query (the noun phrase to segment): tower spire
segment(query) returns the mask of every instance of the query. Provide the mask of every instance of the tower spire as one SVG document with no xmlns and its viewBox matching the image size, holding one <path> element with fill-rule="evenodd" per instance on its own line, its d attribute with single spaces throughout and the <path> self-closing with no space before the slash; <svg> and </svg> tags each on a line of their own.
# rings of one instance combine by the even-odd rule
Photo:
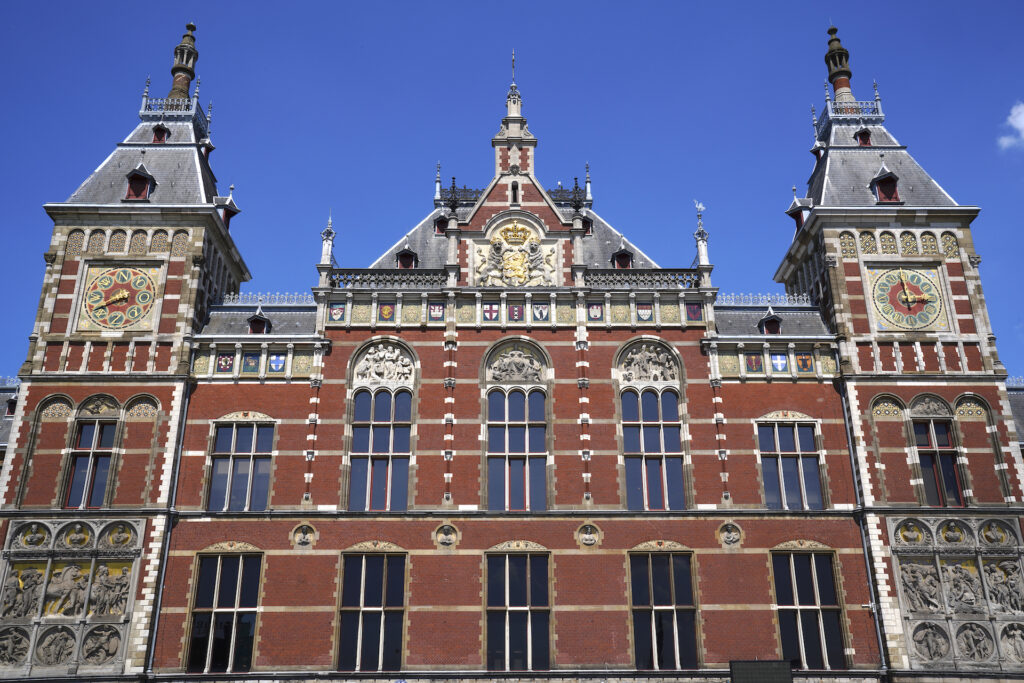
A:
<svg viewBox="0 0 1024 683">
<path fill-rule="evenodd" d="M 837 34 L 838 30 L 835 26 L 831 26 L 827 31 L 830 37 L 828 41 L 828 50 L 825 56 L 825 61 L 828 68 L 828 79 L 833 88 L 836 102 L 851 102 L 855 101 L 850 85 L 850 79 L 852 75 L 849 65 L 849 51 L 842 46 Z"/>
<path fill-rule="evenodd" d="M 190 22 L 186 26 L 186 32 L 182 37 L 181 41 L 174 49 L 174 60 L 171 71 L 172 77 L 172 87 L 166 98 L 170 99 L 188 99 L 191 82 L 195 75 L 194 67 L 198 57 L 198 52 L 195 46 L 195 39 L 194 32 L 196 28 L 195 24 Z"/>
</svg>

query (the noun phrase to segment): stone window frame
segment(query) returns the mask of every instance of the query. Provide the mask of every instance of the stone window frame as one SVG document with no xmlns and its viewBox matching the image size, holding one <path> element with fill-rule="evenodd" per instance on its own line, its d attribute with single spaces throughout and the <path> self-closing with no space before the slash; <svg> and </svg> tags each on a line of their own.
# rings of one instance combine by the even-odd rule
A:
<svg viewBox="0 0 1024 683">
<path fill-rule="evenodd" d="M 355 552 L 350 549 L 342 554 L 342 568 L 339 603 L 338 654 L 337 669 L 341 671 L 358 672 L 381 672 L 402 670 L 404 650 L 404 637 L 409 563 L 407 553 L 401 551 L 371 552 Z M 363 631 L 366 615 L 373 613 L 380 614 L 377 667 L 369 668 L 363 665 Z M 366 582 L 368 558 L 381 558 L 381 605 L 366 605 Z M 384 656 L 385 645 L 388 639 L 386 630 L 389 615 L 397 614 L 398 640 L 398 664 L 394 667 L 386 667 Z M 346 592 L 346 584 L 351 570 L 348 564 L 350 559 L 358 559 L 360 563 L 360 573 L 357 604 L 345 604 L 350 597 Z M 397 586 L 401 599 L 401 605 L 388 604 L 389 581 L 393 568 L 389 566 L 394 557 L 402 561 L 401 573 Z M 351 650 L 353 657 L 350 667 L 343 659 L 346 652 L 346 614 L 356 615 L 356 645 Z"/>
<path fill-rule="evenodd" d="M 186 622 L 187 632 L 185 641 L 188 646 L 182 649 L 184 671 L 190 673 L 216 673 L 210 669 L 214 653 L 215 618 L 219 614 L 232 614 L 232 631 L 225 673 L 251 671 L 256 658 L 259 635 L 259 615 L 262 610 L 260 597 L 266 572 L 264 552 L 251 547 L 240 547 L 235 551 L 198 552 L 195 558 Z M 234 667 L 234 658 L 236 654 L 238 617 L 242 614 L 252 615 L 252 639 L 250 647 L 248 668 L 238 669 Z M 238 558 L 234 604 L 230 606 L 219 606 L 224 558 Z M 197 606 L 204 560 L 216 559 L 216 573 L 210 608 Z M 205 636 L 206 648 L 202 669 L 197 671 L 192 665 L 193 648 L 197 639 L 196 630 L 196 616 L 210 614 L 210 628 Z M 239 605 L 246 562 L 246 558 L 256 558 L 259 572 L 254 590 L 255 598 L 253 605 Z"/>
<path fill-rule="evenodd" d="M 633 633 L 633 667 L 642 671 L 675 671 L 701 668 L 700 608 L 698 604 L 694 553 L 688 551 L 680 552 L 641 552 L 635 550 L 628 552 L 629 568 L 628 600 L 631 612 L 630 627 Z M 674 635 L 673 657 L 676 665 L 662 667 L 658 662 L 655 620 L 650 618 L 651 640 L 651 667 L 640 667 L 638 662 L 637 641 L 637 611 L 653 615 L 663 612 L 671 612 Z M 654 597 L 654 557 L 669 558 L 670 598 L 668 603 L 656 603 Z M 689 615 L 689 627 L 693 636 L 692 666 L 684 666 L 680 649 L 680 612 Z M 677 558 L 685 558 L 689 579 L 690 603 L 680 602 L 678 595 L 677 577 L 674 568 Z M 646 559 L 646 580 L 645 587 L 648 593 L 647 604 L 636 605 L 637 592 L 635 562 L 639 558 Z"/>
<path fill-rule="evenodd" d="M 279 434 L 280 421 L 259 413 L 251 413 L 252 417 L 248 419 L 238 415 L 228 415 L 211 421 L 210 428 L 208 460 L 208 477 L 204 501 L 204 510 L 214 513 L 222 512 L 227 513 L 264 512 L 271 509 L 271 499 Z M 237 510 L 230 507 L 232 486 L 235 477 L 234 470 L 234 461 L 248 458 L 250 465 L 246 490 L 246 498 L 244 506 Z M 255 465 L 257 461 L 264 461 L 268 463 L 266 491 L 266 500 L 263 508 L 255 509 L 251 507 Z M 229 464 L 229 470 L 226 475 L 223 507 L 216 509 L 212 508 L 216 462 L 226 460 Z M 252 450 L 248 453 L 236 451 L 238 427 L 253 426 L 253 441 Z M 230 427 L 232 431 L 231 448 L 227 451 L 217 451 L 217 437 L 219 430 Z M 257 451 L 260 427 L 269 427 L 273 429 L 269 451 Z"/>
<path fill-rule="evenodd" d="M 482 593 L 486 628 L 484 640 L 485 668 L 489 671 L 552 671 L 552 634 L 554 609 L 552 603 L 552 555 L 547 551 L 537 551 L 529 548 L 529 543 L 522 551 L 488 551 L 485 555 L 485 589 Z M 521 669 L 511 668 L 510 640 L 511 618 L 513 614 L 526 614 L 525 624 L 526 666 Z M 509 568 L 511 558 L 525 558 L 526 572 L 524 576 L 524 605 L 511 605 L 512 597 L 509 590 Z M 533 565 L 535 559 L 544 561 L 543 584 L 545 591 L 543 604 L 535 603 L 535 588 L 534 581 L 536 569 Z M 500 666 L 492 667 L 491 654 L 492 646 L 497 640 L 498 634 L 495 627 L 500 618 L 501 623 L 502 655 L 503 661 Z M 501 596 L 491 596 L 492 578 L 500 560 L 501 566 Z M 535 663 L 534 658 L 540 654 L 534 651 L 540 643 L 536 629 L 543 627 L 544 636 L 543 643 L 546 651 L 541 662 Z"/>
<path fill-rule="evenodd" d="M 348 451 L 349 478 L 348 495 L 348 510 L 355 512 L 404 512 L 409 509 L 410 492 L 409 488 L 413 454 L 413 426 L 415 422 L 413 414 L 414 392 L 408 387 L 380 387 L 374 388 L 361 386 L 351 391 L 351 410 L 349 423 L 352 433 Z M 374 463 L 386 461 L 387 478 L 384 491 L 385 507 L 373 508 Z M 404 470 L 406 494 L 404 507 L 393 507 L 395 490 L 393 486 L 396 469 L 395 460 L 402 460 L 406 462 Z M 366 462 L 364 504 L 361 509 L 354 509 L 353 486 L 358 475 L 356 461 Z M 388 449 L 384 451 L 375 451 L 373 443 L 375 429 L 386 426 L 388 430 Z M 401 394 L 407 394 L 409 398 L 409 420 L 396 420 L 397 398 Z M 376 416 L 378 395 L 389 395 L 388 420 L 378 420 Z M 408 429 L 408 449 L 404 451 L 395 451 L 394 440 L 396 429 Z M 365 421 L 357 415 L 357 403 L 361 394 L 368 394 L 370 398 L 369 416 Z M 356 431 L 360 429 L 366 429 L 367 439 L 366 450 L 356 450 Z"/>
<path fill-rule="evenodd" d="M 848 638 L 844 628 L 845 614 L 843 607 L 843 594 L 837 556 L 834 550 L 817 543 L 808 543 L 806 548 L 775 547 L 770 553 L 772 607 L 777 616 L 780 653 L 785 660 L 786 654 L 783 614 L 796 613 L 795 621 L 799 662 L 792 660 L 794 669 L 802 671 L 825 670 L 845 670 L 849 668 L 845 650 Z M 804 613 L 816 614 L 819 654 L 824 665 L 823 669 L 810 669 L 808 665 L 803 618 Z M 810 557 L 813 604 L 801 605 L 795 557 Z M 820 569 L 817 565 L 817 557 L 827 558 L 831 572 L 831 581 L 836 603 L 827 605 L 822 603 Z M 838 655 L 842 661 L 840 665 L 833 665 L 829 651 L 824 614 L 835 614 L 833 625 L 838 631 L 840 642 Z M 779 586 L 776 579 L 780 569 L 777 561 L 781 558 L 786 558 L 786 567 L 793 604 L 780 603 Z"/>
<path fill-rule="evenodd" d="M 779 425 L 793 425 L 795 445 L 798 450 L 793 452 L 802 462 L 799 470 L 802 502 L 802 507 L 786 507 L 785 502 L 785 482 L 780 479 L 780 494 L 783 504 L 779 511 L 803 511 L 812 512 L 831 509 L 827 463 L 825 457 L 827 451 L 822 433 L 822 421 L 794 411 L 774 411 L 753 420 L 753 436 L 757 461 L 758 476 L 761 481 L 761 491 L 764 508 L 773 510 L 777 508 L 768 508 L 766 482 L 766 476 L 764 470 L 764 453 L 773 453 L 769 451 L 762 451 L 760 441 L 760 427 L 770 425 L 775 425 L 775 438 L 777 439 L 777 429 Z M 822 502 L 822 508 L 812 508 L 807 506 L 806 485 L 802 463 L 805 456 L 809 457 L 813 452 L 800 450 L 799 435 L 799 426 L 809 426 L 813 428 L 814 449 L 813 454 L 818 464 L 818 473 L 819 491 Z M 775 451 L 774 453 L 780 460 L 787 451 Z M 784 476 L 781 467 L 778 471 L 778 477 Z"/>
<path fill-rule="evenodd" d="M 123 440 L 127 416 L 125 406 L 137 402 L 138 396 L 133 397 L 124 403 L 120 403 L 108 394 L 95 394 L 79 402 L 67 420 L 67 431 L 56 495 L 55 507 L 67 510 L 96 510 L 109 509 L 117 486 L 117 478 L 124 452 Z M 76 456 L 85 453 L 92 454 L 95 449 L 79 449 L 76 444 L 81 424 L 96 423 L 115 423 L 112 448 L 102 450 L 110 455 L 107 467 L 107 476 L 101 504 L 97 506 L 86 506 L 85 494 L 81 505 L 74 507 L 67 507 L 68 498 L 74 478 Z M 39 403 L 42 408 L 56 399 L 52 396 Z M 93 466 L 90 462 L 90 481 Z"/>
</svg>

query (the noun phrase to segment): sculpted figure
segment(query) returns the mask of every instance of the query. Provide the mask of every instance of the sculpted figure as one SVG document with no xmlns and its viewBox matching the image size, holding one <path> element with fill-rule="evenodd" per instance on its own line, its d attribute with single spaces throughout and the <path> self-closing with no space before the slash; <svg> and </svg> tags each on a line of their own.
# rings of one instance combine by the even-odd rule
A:
<svg viewBox="0 0 1024 683">
<path fill-rule="evenodd" d="M 957 636 L 957 643 L 960 651 L 965 657 L 974 661 L 981 661 L 989 658 L 992 652 L 992 641 L 986 630 L 977 624 L 969 623 L 961 628 Z"/>
<path fill-rule="evenodd" d="M 44 577 L 42 572 L 34 568 L 29 568 L 22 571 L 20 576 L 22 587 L 22 611 L 19 616 L 35 615 L 38 611 L 43 581 Z"/>
<path fill-rule="evenodd" d="M 23 596 L 21 587 L 16 570 L 12 569 L 4 583 L 0 597 L 0 616 L 6 617 L 21 616 L 23 608 Z"/>
<path fill-rule="evenodd" d="M 11 666 L 21 664 L 25 659 L 27 655 L 29 645 L 29 641 L 22 629 L 10 628 L 0 631 L 0 664 Z"/>
<path fill-rule="evenodd" d="M 979 610 L 979 601 L 983 595 L 979 579 L 961 565 L 947 566 L 947 578 L 950 607 L 955 611 L 962 612 L 973 612 Z"/>
<path fill-rule="evenodd" d="M 911 611 L 922 611 L 935 612 L 941 610 L 941 605 L 939 597 L 939 584 L 934 566 L 915 564 L 909 563 L 902 565 L 901 577 L 905 595 Z"/>
<path fill-rule="evenodd" d="M 73 635 L 66 629 L 59 628 L 53 630 L 46 635 L 37 647 L 37 657 L 42 664 L 51 666 L 62 664 L 69 660 L 72 655 L 75 643 Z"/>
<path fill-rule="evenodd" d="M 27 547 L 36 547 L 42 544 L 46 539 L 46 534 L 45 530 L 41 528 L 39 524 L 32 524 L 28 531 L 24 535 L 22 539 L 23 544 Z"/>
<path fill-rule="evenodd" d="M 949 647 L 949 643 L 945 634 L 936 624 L 924 623 L 914 632 L 913 639 L 917 650 L 921 657 L 927 660 L 931 661 L 943 658 L 947 654 Z"/>
<path fill-rule="evenodd" d="M 1024 662 L 1024 628 L 1019 624 L 1011 624 L 1004 629 L 1001 638 L 1004 652 L 1008 657 L 1017 662 Z"/>
<path fill-rule="evenodd" d="M 96 665 L 104 664 L 115 656 L 120 645 L 120 636 L 116 629 L 111 626 L 101 626 L 92 630 L 84 639 L 82 650 L 82 658 L 89 663 Z"/>
<path fill-rule="evenodd" d="M 45 592 L 45 598 L 48 605 L 47 614 L 58 614 L 77 615 L 82 609 L 84 600 L 85 582 L 79 564 L 70 564 L 62 569 L 54 571 Z"/>
</svg>

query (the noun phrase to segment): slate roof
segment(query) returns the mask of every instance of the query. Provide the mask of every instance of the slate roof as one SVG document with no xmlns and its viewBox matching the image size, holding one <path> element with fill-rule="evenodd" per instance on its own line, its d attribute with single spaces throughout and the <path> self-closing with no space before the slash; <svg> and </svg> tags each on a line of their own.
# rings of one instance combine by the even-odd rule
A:
<svg viewBox="0 0 1024 683">
<path fill-rule="evenodd" d="M 1018 440 L 1024 442 L 1024 387 L 1008 388 L 1008 394 Z"/>
<path fill-rule="evenodd" d="M 316 318 L 317 310 L 315 304 L 293 305 L 269 305 L 263 304 L 262 313 L 271 323 L 271 332 L 265 335 L 252 335 L 256 338 L 290 337 L 316 334 Z M 200 335 L 244 336 L 249 334 L 249 318 L 256 314 L 260 307 L 256 304 L 218 304 L 210 308 L 208 320 L 202 329 Z"/>
<path fill-rule="evenodd" d="M 764 336 L 757 325 L 768 313 L 769 305 L 749 306 L 715 305 L 716 330 L 720 336 Z M 787 306 L 771 306 L 772 312 L 781 319 L 780 332 L 781 336 L 797 336 L 801 337 L 822 336 L 831 336 L 830 332 L 817 308 L 806 306 L 795 307 Z"/>
</svg>

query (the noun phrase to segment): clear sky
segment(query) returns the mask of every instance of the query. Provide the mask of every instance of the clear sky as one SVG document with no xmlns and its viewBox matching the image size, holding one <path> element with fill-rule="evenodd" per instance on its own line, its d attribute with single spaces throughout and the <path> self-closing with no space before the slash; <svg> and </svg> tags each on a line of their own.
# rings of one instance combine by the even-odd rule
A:
<svg viewBox="0 0 1024 683">
<path fill-rule="evenodd" d="M 771 279 L 793 234 L 793 223 L 785 214 L 795 184 L 802 197 L 812 167 L 810 106 L 823 106 L 827 28 L 832 21 L 851 56 L 854 95 L 868 100 L 877 79 L 890 131 L 959 203 L 983 207 L 973 226 L 985 293 L 1002 358 L 1011 374 L 1024 375 L 1024 321 L 1021 303 L 1021 193 L 1024 177 L 1024 97 L 1019 48 L 1024 2 L 823 3 L 739 2 L 336 2 L 332 3 L 206 2 L 11 3 L 5 10 L 4 154 L 0 160 L 6 322 L 0 348 L 0 375 L 14 375 L 26 355 L 52 224 L 40 205 L 65 199 L 134 127 L 144 81 L 150 73 L 158 97 L 169 89 L 172 51 L 189 20 L 196 22 L 202 102 L 214 101 L 212 163 L 224 195 L 230 183 L 242 212 L 232 223 L 232 233 L 254 276 L 242 291 L 306 291 L 315 283 L 320 231 L 333 209 L 337 260 L 348 268 L 368 265 L 431 210 L 435 162 L 447 180 L 482 188 L 493 175 L 492 137 L 498 129 L 510 76 L 510 52 L 516 50 L 517 77 L 531 131 L 539 138 L 536 173 L 546 186 L 571 182 L 591 163 L 595 210 L 663 266 L 688 266 L 694 257 L 694 197 L 706 204 L 714 284 L 724 292 L 781 291 Z"/>
</svg>

